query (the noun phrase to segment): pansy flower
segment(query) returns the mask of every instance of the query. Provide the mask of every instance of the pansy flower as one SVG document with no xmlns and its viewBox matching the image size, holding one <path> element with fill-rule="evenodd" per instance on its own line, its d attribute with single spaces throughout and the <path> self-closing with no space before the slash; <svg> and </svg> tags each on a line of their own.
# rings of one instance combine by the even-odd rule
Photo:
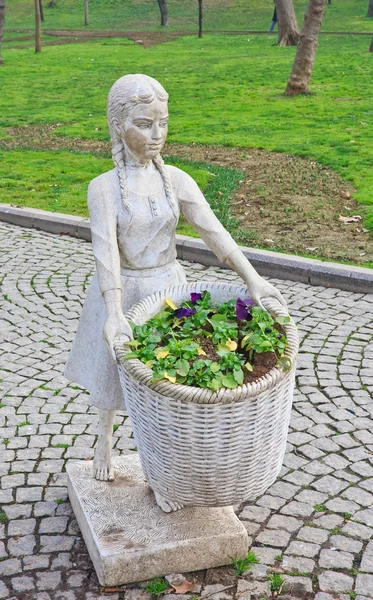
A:
<svg viewBox="0 0 373 600">
<path fill-rule="evenodd" d="M 202 296 L 202 293 L 191 293 L 191 300 L 192 304 L 196 304 L 197 302 L 197 301 L 201 300 Z"/>
<path fill-rule="evenodd" d="M 181 319 L 179 318 L 187 317 L 191 316 L 196 313 L 196 309 L 193 308 L 183 307 L 176 310 L 175 310 L 174 314 L 176 318 Z"/>
<path fill-rule="evenodd" d="M 236 316 L 238 320 L 244 320 L 248 321 L 252 320 L 252 316 L 250 312 L 249 313 L 249 308 L 254 305 L 254 301 L 250 298 L 242 300 L 241 298 L 238 298 L 236 302 Z"/>
</svg>

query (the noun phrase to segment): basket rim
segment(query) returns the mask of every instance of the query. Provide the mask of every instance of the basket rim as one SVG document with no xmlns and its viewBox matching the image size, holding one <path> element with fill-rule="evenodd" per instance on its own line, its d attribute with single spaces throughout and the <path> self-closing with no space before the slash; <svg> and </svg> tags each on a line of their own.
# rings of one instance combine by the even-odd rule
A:
<svg viewBox="0 0 373 600">
<path fill-rule="evenodd" d="M 156 393 L 174 400 L 206 404 L 227 403 L 241 401 L 268 391 L 287 377 L 292 375 L 295 368 L 295 360 L 297 356 L 299 343 L 298 331 L 292 318 L 284 327 L 288 343 L 285 355 L 289 357 L 292 363 L 291 369 L 286 372 L 274 367 L 264 376 L 253 382 L 239 386 L 235 389 L 221 388 L 216 392 L 203 388 L 170 383 L 166 380 L 151 384 L 153 371 L 138 359 L 125 360 L 125 355 L 132 350 L 125 347 L 122 340 L 118 337 L 113 343 L 119 369 L 122 369 L 139 383 L 144 385 Z M 125 315 L 128 320 L 137 323 L 141 320 L 145 322 L 147 313 L 156 306 L 160 311 L 165 298 L 172 298 L 175 293 L 188 295 L 192 292 L 212 291 L 214 289 L 219 288 L 232 295 L 232 298 L 240 296 L 250 296 L 246 286 L 221 282 L 202 281 L 194 282 L 173 286 L 148 296 L 134 305 Z M 287 311 L 275 298 L 268 298 L 262 303 L 273 316 L 289 316 Z"/>
</svg>

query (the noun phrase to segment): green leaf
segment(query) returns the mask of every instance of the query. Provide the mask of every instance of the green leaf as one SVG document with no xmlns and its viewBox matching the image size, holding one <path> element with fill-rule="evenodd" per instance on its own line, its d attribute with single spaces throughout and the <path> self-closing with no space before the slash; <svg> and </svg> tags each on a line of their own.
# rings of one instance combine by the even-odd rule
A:
<svg viewBox="0 0 373 600">
<path fill-rule="evenodd" d="M 279 358 L 278 363 L 280 368 L 284 371 L 289 371 L 292 367 L 292 362 L 289 356 L 283 356 Z"/>
<path fill-rule="evenodd" d="M 290 322 L 290 316 L 280 316 L 275 319 L 275 322 L 281 325 L 283 325 Z"/>
<path fill-rule="evenodd" d="M 124 357 L 125 360 L 128 360 L 138 358 L 138 353 L 136 352 L 131 352 L 127 353 Z"/>
<path fill-rule="evenodd" d="M 221 379 L 223 386 L 227 388 L 233 389 L 237 387 L 239 385 L 238 384 L 233 375 L 234 374 L 227 374 L 229 375 L 224 375 Z"/>
<path fill-rule="evenodd" d="M 253 372 L 253 367 L 250 362 L 246 362 L 244 366 L 245 366 L 245 367 L 249 372 Z"/>
<path fill-rule="evenodd" d="M 218 373 L 216 372 L 220 371 L 220 367 L 219 363 L 215 362 L 212 362 L 210 366 L 210 371 L 213 373 Z"/>
<path fill-rule="evenodd" d="M 181 359 L 176 361 L 174 366 L 175 366 L 177 374 L 181 376 L 182 377 L 186 377 L 190 369 L 190 367 L 188 361 L 184 359 Z"/>
<path fill-rule="evenodd" d="M 240 370 L 234 370 L 233 372 L 233 376 L 238 385 L 242 385 L 244 380 L 244 373 L 241 368 Z"/>
</svg>

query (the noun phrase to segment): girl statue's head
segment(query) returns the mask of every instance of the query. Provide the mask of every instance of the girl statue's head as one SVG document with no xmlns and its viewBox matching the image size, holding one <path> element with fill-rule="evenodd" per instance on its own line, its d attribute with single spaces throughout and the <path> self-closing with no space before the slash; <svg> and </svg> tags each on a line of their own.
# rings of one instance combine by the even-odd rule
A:
<svg viewBox="0 0 373 600">
<path fill-rule="evenodd" d="M 111 139 L 113 160 L 118 172 L 122 198 L 124 204 L 131 216 L 131 210 L 128 204 L 128 196 L 126 166 L 126 155 L 129 150 L 129 144 L 126 140 L 125 128 L 131 112 L 139 105 L 145 105 L 145 112 L 149 112 L 149 105 L 153 105 L 155 110 L 161 110 L 167 117 L 167 108 L 168 94 L 156 80 L 146 75 L 136 74 L 129 74 L 116 81 L 109 92 L 107 106 L 107 115 Z M 154 152 L 149 156 L 162 176 L 168 201 L 174 210 L 175 206 L 171 183 L 160 155 L 161 146 L 153 144 Z M 163 120 L 165 129 L 162 136 L 164 142 L 167 131 L 167 121 Z"/>
</svg>

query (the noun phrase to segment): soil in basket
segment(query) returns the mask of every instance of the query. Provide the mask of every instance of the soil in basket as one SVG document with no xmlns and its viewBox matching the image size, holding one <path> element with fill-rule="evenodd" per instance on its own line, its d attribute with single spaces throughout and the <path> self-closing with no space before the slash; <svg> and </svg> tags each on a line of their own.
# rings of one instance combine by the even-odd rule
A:
<svg viewBox="0 0 373 600">
<path fill-rule="evenodd" d="M 244 369 L 244 384 L 251 383 L 266 375 L 271 369 L 275 367 L 277 360 L 276 354 L 271 352 L 259 353 L 254 354 L 253 369 L 252 373 L 246 370 L 248 369 Z M 218 362 L 219 362 L 220 358 L 218 354 L 216 354 L 215 348 L 213 342 L 209 339 L 203 338 L 199 340 L 202 348 L 206 353 L 207 356 L 203 358 Z"/>
</svg>

